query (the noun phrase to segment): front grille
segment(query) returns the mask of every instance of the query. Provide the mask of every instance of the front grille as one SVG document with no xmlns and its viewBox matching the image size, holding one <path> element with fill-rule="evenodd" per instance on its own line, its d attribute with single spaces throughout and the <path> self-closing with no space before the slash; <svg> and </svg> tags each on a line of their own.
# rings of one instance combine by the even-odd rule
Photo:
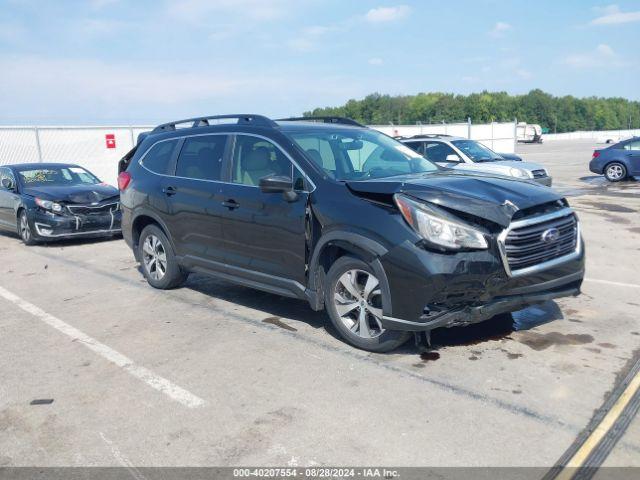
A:
<svg viewBox="0 0 640 480">
<path fill-rule="evenodd" d="M 513 274 L 520 270 L 538 265 L 570 254 L 576 251 L 578 239 L 578 225 L 576 216 L 572 212 L 571 214 L 533 224 L 515 228 L 509 231 L 504 241 L 504 249 L 509 267 Z M 557 229 L 559 234 L 557 239 L 545 241 L 542 236 L 551 229 Z"/>
<path fill-rule="evenodd" d="M 117 211 L 119 208 L 119 202 L 114 202 L 116 203 L 112 203 L 101 205 L 67 205 L 67 208 L 71 214 L 76 215 L 92 216 L 95 215 L 106 215 L 113 212 Z"/>
<path fill-rule="evenodd" d="M 547 175 L 546 171 L 542 169 L 537 169 L 539 170 L 533 170 L 532 173 L 534 178 L 542 178 L 547 176 Z"/>
</svg>

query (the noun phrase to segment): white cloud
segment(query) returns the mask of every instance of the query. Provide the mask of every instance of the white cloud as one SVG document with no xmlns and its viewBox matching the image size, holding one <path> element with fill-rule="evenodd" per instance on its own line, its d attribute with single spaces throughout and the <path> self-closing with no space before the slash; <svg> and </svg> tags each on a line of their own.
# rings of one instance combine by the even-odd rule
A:
<svg viewBox="0 0 640 480">
<path fill-rule="evenodd" d="M 410 13 L 410 7 L 406 5 L 398 5 L 400 6 L 384 7 L 379 7 L 371 9 L 365 14 L 365 20 L 370 23 L 376 24 L 396 21 L 404 18 Z"/>
<path fill-rule="evenodd" d="M 529 79 L 532 77 L 532 73 L 529 71 L 525 69 L 521 68 L 517 69 L 516 68 L 515 74 L 519 77 L 523 79 Z"/>
<path fill-rule="evenodd" d="M 288 47 L 293 50 L 299 52 L 306 52 L 314 50 L 317 44 L 310 39 L 306 37 L 299 37 L 291 39 L 287 42 Z"/>
<path fill-rule="evenodd" d="M 368 62 L 370 65 L 379 66 L 383 65 L 384 63 L 383 59 L 377 57 L 373 57 L 368 60 Z"/>
<path fill-rule="evenodd" d="M 597 9 L 596 12 L 601 15 L 590 22 L 590 25 L 612 25 L 636 22 L 640 22 L 640 11 L 622 12 L 617 5 L 610 5 L 606 7 Z"/>
<path fill-rule="evenodd" d="M 336 27 L 331 26 L 313 25 L 315 26 L 310 26 L 303 29 L 298 37 L 288 40 L 287 45 L 291 50 L 299 52 L 308 52 L 316 49 L 320 41 L 320 37 L 328 33 L 336 30 Z"/>
<path fill-rule="evenodd" d="M 234 77 L 225 78 L 211 73 L 201 74 L 197 72 L 169 73 L 160 69 L 148 68 L 132 68 L 128 65 L 101 62 L 96 60 L 52 59 L 37 57 L 0 57 L 0 70 L 9 73 L 0 77 L 0 90 L 18 96 L 26 92 L 35 99 L 50 97 L 67 100 L 73 104 L 86 101 L 100 103 L 104 101 L 112 102 L 137 103 L 141 101 L 166 104 L 201 98 L 212 98 L 227 94 L 233 87 L 247 80 L 230 80 Z M 189 85 L 189 88 L 176 88 L 176 85 Z"/>
<path fill-rule="evenodd" d="M 277 64 L 256 76 L 253 68 L 231 67 L 221 70 L 214 66 L 186 68 L 165 64 L 155 65 L 85 59 L 48 58 L 43 56 L 0 56 L 0 101 L 4 122 L 31 123 L 43 118 L 47 122 L 69 122 L 92 123 L 105 121 L 137 121 L 142 122 L 189 116 L 199 113 L 251 110 L 279 116 L 293 115 L 317 106 L 319 97 L 326 104 L 339 103 L 348 98 L 362 96 L 374 89 L 374 84 L 365 82 L 358 76 L 324 74 L 313 70 L 301 71 Z"/>
<path fill-rule="evenodd" d="M 311 36 L 320 36 L 325 34 L 333 30 L 333 27 L 324 26 L 320 25 L 316 25 L 305 28 L 303 31 L 304 34 Z"/>
<path fill-rule="evenodd" d="M 235 16 L 241 18 L 246 18 L 256 21 L 273 21 L 286 15 L 292 5 L 296 5 L 290 0 L 273 0 L 268 2 L 260 0 L 182 0 L 169 3 L 166 12 L 170 18 L 194 24 L 205 24 L 218 22 L 223 15 L 226 22 L 229 16 Z"/>
<path fill-rule="evenodd" d="M 564 63 L 575 68 L 587 68 L 610 67 L 620 67 L 628 65 L 628 62 L 624 61 L 608 44 L 600 44 L 593 50 L 589 52 L 573 54 L 566 57 Z"/>
<path fill-rule="evenodd" d="M 489 35 L 495 38 L 499 38 L 503 37 L 514 28 L 508 23 L 499 21 L 494 26 L 489 32 Z"/>
</svg>

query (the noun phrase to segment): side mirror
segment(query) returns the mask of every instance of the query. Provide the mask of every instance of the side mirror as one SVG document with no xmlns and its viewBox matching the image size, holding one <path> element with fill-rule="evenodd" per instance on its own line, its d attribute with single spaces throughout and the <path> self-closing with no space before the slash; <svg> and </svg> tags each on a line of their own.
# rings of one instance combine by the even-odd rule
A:
<svg viewBox="0 0 640 480">
<path fill-rule="evenodd" d="M 259 188 L 264 193 L 282 193 L 284 198 L 288 202 L 293 202 L 298 198 L 298 194 L 293 189 L 293 181 L 290 177 L 275 175 L 274 174 L 264 177 L 259 180 Z"/>
<path fill-rule="evenodd" d="M 447 154 L 445 161 L 448 162 L 459 162 L 461 161 L 460 157 L 456 154 L 449 154 L 448 156 Z"/>
<path fill-rule="evenodd" d="M 1 182 L 1 184 L 4 189 L 11 190 L 13 191 L 14 190 L 14 186 L 12 181 L 8 178 L 3 178 Z"/>
<path fill-rule="evenodd" d="M 286 176 L 272 175 L 264 177 L 259 180 L 259 187 L 262 192 L 267 193 L 281 193 L 293 190 L 293 182 L 291 178 Z"/>
</svg>

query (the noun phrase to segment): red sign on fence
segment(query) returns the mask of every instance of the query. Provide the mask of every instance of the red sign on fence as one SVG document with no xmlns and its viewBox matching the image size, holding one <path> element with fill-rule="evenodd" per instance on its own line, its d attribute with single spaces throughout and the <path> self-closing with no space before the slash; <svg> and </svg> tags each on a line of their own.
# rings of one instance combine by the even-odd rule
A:
<svg viewBox="0 0 640 480">
<path fill-rule="evenodd" d="M 109 149 L 115 149 L 116 145 L 115 134 L 105 134 L 106 148 Z"/>
</svg>

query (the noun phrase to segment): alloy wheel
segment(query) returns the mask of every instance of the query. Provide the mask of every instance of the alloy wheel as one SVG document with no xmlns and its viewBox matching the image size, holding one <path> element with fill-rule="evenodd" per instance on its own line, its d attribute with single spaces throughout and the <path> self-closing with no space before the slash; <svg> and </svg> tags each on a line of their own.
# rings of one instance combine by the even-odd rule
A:
<svg viewBox="0 0 640 480">
<path fill-rule="evenodd" d="M 143 260 L 146 271 L 151 278 L 155 280 L 160 280 L 165 276 L 167 269 L 167 257 L 165 247 L 157 236 L 150 234 L 145 239 L 143 245 Z"/>
<path fill-rule="evenodd" d="M 352 332 L 362 338 L 369 339 L 378 337 L 385 331 L 382 325 L 382 298 L 379 280 L 372 274 L 362 270 L 352 269 L 342 274 L 336 283 L 334 291 L 334 306 L 343 324 Z"/>
<path fill-rule="evenodd" d="M 20 217 L 20 234 L 24 242 L 27 243 L 30 241 L 31 237 L 31 232 L 27 216 L 26 214 L 22 214 Z"/>
<path fill-rule="evenodd" d="M 625 172 L 622 166 L 617 164 L 613 164 L 615 165 L 610 165 L 607 169 L 607 175 L 610 179 L 615 180 L 619 180 L 623 178 Z"/>
</svg>

